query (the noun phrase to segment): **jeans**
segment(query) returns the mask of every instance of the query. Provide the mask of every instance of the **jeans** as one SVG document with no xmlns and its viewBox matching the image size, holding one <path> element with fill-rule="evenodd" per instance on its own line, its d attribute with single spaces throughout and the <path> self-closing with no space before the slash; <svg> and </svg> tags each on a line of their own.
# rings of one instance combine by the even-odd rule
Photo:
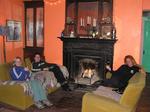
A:
<svg viewBox="0 0 150 112">
<path fill-rule="evenodd" d="M 42 86 L 41 82 L 37 80 L 32 80 L 27 83 L 30 85 L 30 86 L 32 90 L 33 94 L 33 100 L 36 102 L 40 101 L 47 100 L 46 92 L 44 88 Z"/>
</svg>

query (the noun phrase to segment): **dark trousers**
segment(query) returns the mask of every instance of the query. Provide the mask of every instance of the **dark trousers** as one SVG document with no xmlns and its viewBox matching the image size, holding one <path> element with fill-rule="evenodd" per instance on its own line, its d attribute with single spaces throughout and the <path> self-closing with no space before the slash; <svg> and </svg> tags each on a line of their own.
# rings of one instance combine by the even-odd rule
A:
<svg viewBox="0 0 150 112">
<path fill-rule="evenodd" d="M 52 71 L 54 74 L 57 80 L 61 85 L 67 82 L 66 81 L 66 80 L 62 72 L 59 67 L 55 64 L 48 63 L 50 64 L 48 64 L 49 68 L 49 71 Z"/>
<path fill-rule="evenodd" d="M 124 90 L 126 87 L 128 83 L 127 82 L 122 80 L 122 81 L 117 77 L 113 77 L 110 79 L 106 79 L 104 80 L 102 85 L 105 86 L 114 87 L 115 88 L 119 88 L 120 90 Z"/>
</svg>

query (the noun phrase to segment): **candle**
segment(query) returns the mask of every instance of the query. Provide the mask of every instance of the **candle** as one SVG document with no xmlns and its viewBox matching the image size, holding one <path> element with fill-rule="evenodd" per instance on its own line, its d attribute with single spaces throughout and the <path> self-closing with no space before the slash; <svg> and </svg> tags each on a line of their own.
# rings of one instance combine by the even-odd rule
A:
<svg viewBox="0 0 150 112">
<path fill-rule="evenodd" d="M 85 26 L 85 22 L 83 17 L 82 21 L 82 25 Z"/>
<path fill-rule="evenodd" d="M 90 26 L 91 22 L 91 17 L 89 15 L 87 18 L 87 24 L 89 24 Z"/>
<path fill-rule="evenodd" d="M 89 23 L 90 25 L 92 20 L 90 16 L 89 15 Z"/>
<path fill-rule="evenodd" d="M 87 16 L 87 24 L 89 24 L 89 16 Z"/>
<path fill-rule="evenodd" d="M 87 16 L 87 24 L 89 24 L 90 26 L 91 22 L 91 17 L 89 16 Z"/>
<path fill-rule="evenodd" d="M 97 27 L 96 26 L 97 21 L 94 17 L 93 22 L 93 27 Z"/>
<path fill-rule="evenodd" d="M 80 18 L 80 26 L 84 25 L 82 23 L 82 18 Z"/>
</svg>

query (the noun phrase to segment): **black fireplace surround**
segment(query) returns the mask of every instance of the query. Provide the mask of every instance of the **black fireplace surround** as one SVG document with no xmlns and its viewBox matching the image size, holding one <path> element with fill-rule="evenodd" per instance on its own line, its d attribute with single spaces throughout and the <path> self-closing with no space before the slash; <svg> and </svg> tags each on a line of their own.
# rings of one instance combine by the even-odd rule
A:
<svg viewBox="0 0 150 112">
<path fill-rule="evenodd" d="M 114 48 L 114 44 L 116 41 L 117 40 L 99 39 L 81 38 L 68 38 L 62 37 L 60 38 L 63 42 L 63 63 L 67 68 L 70 74 L 69 78 L 73 79 L 78 75 L 79 71 L 79 64 L 80 60 L 85 59 L 90 59 L 95 60 L 98 64 L 98 73 L 100 78 L 104 79 L 105 78 L 106 68 L 105 70 L 105 65 L 109 63 L 112 68 L 113 62 Z"/>
</svg>

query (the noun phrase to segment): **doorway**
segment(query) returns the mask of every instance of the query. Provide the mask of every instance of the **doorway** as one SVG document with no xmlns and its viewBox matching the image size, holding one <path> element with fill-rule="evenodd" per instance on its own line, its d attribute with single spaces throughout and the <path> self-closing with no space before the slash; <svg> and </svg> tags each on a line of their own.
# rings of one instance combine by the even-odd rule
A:
<svg viewBox="0 0 150 112">
<path fill-rule="evenodd" d="M 147 12 L 143 12 L 143 51 L 142 64 L 146 71 L 146 72 L 150 73 L 150 11 L 145 11 Z"/>
</svg>

